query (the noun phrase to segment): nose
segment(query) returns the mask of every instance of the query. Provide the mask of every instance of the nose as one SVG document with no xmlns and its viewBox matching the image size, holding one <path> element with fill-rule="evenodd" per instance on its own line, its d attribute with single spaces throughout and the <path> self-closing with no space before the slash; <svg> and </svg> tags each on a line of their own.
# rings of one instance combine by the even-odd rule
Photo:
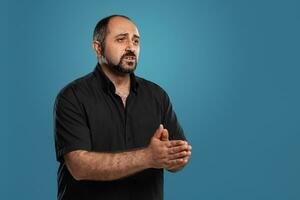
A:
<svg viewBox="0 0 300 200">
<path fill-rule="evenodd" d="M 126 47 L 126 51 L 136 52 L 135 51 L 135 44 L 134 46 L 133 41 L 128 41 Z"/>
</svg>

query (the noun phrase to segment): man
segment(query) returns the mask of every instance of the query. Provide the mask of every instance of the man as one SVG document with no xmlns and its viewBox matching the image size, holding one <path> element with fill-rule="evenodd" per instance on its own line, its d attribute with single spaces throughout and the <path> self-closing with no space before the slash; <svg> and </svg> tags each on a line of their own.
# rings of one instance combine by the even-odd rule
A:
<svg viewBox="0 0 300 200">
<path fill-rule="evenodd" d="M 185 137 L 174 112 L 168 96 L 164 90 L 154 83 L 138 77 L 133 73 L 137 65 L 140 46 L 140 38 L 138 30 L 132 21 L 127 16 L 113 15 L 100 20 L 95 28 L 93 40 L 93 47 L 98 59 L 98 64 L 93 72 L 72 82 L 60 91 L 57 97 L 54 110 L 55 142 L 57 159 L 60 163 L 58 171 L 58 199 L 65 200 L 97 200 L 101 199 L 118 200 L 159 200 L 163 199 L 163 168 L 175 173 L 187 164 L 191 154 L 191 146 L 185 141 Z"/>
</svg>

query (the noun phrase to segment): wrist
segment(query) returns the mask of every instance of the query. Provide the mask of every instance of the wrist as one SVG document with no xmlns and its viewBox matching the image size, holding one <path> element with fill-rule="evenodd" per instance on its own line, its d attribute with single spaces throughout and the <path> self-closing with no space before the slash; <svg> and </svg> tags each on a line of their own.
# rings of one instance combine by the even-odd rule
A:
<svg viewBox="0 0 300 200">
<path fill-rule="evenodd" d="M 152 155 L 150 147 L 147 147 L 141 150 L 142 152 L 142 158 L 144 165 L 146 169 L 149 168 L 153 168 Z"/>
</svg>

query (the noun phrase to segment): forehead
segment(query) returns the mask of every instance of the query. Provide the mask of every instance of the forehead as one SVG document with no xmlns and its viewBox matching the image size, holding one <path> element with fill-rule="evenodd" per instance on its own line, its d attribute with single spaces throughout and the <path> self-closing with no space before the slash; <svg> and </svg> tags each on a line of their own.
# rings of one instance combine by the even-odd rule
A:
<svg viewBox="0 0 300 200">
<path fill-rule="evenodd" d="M 135 35 L 139 36 L 139 33 L 137 27 L 129 20 L 125 18 L 121 17 L 115 17 L 111 18 L 108 24 L 108 35 L 114 36 L 123 33 L 121 34 L 127 33 L 130 35 Z"/>
</svg>

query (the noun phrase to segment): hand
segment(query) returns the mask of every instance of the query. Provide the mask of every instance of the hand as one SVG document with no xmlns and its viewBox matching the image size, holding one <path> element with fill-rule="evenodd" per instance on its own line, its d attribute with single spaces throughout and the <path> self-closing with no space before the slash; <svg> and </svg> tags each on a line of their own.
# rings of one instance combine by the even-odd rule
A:
<svg viewBox="0 0 300 200">
<path fill-rule="evenodd" d="M 154 134 L 149 145 L 146 150 L 148 163 L 151 168 L 169 168 L 178 164 L 180 164 L 184 161 L 181 158 L 185 156 L 185 152 L 183 151 L 187 150 L 186 142 L 181 140 L 175 140 L 169 141 L 168 138 L 168 130 L 164 129 L 162 125 L 161 124 Z"/>
<path fill-rule="evenodd" d="M 185 156 L 181 158 L 182 160 L 183 161 L 179 163 L 168 168 L 166 168 L 167 170 L 171 172 L 175 172 L 180 170 L 187 164 L 189 160 L 191 155 L 191 151 L 192 147 L 189 145 L 188 144 L 188 149 L 185 154 L 186 154 Z"/>
<path fill-rule="evenodd" d="M 175 153 L 181 152 L 179 151 L 182 150 L 181 153 L 183 155 L 182 158 L 180 158 L 179 163 L 174 165 L 167 168 L 165 168 L 169 171 L 173 172 L 177 171 L 181 169 L 187 164 L 189 160 L 191 155 L 191 151 L 192 147 L 186 141 L 186 144 L 184 144 L 184 147 L 175 147 L 178 149 L 172 149 L 174 150 L 174 154 Z M 169 134 L 167 129 L 163 129 L 162 135 L 161 136 L 161 140 L 164 141 L 168 141 L 169 139 Z M 173 153 L 172 151 L 171 153 Z"/>
</svg>

